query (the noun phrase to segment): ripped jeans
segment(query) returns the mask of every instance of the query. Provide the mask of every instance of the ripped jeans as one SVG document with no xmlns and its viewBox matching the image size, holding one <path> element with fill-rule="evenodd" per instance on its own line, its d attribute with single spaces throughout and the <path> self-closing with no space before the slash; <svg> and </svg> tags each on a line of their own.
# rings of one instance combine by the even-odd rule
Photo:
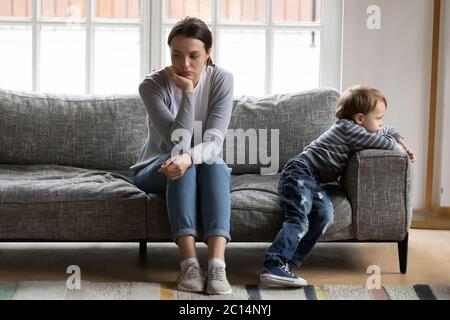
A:
<svg viewBox="0 0 450 320">
<path fill-rule="evenodd" d="M 327 192 L 322 188 L 318 182 L 318 175 L 314 166 L 309 159 L 305 155 L 300 155 L 288 162 L 281 175 L 278 186 L 278 190 L 284 215 L 284 219 L 282 227 L 272 244 L 266 252 L 265 263 L 269 264 L 276 262 L 284 264 L 288 263 L 300 266 L 308 256 L 319 239 L 333 223 L 333 206 Z"/>
</svg>

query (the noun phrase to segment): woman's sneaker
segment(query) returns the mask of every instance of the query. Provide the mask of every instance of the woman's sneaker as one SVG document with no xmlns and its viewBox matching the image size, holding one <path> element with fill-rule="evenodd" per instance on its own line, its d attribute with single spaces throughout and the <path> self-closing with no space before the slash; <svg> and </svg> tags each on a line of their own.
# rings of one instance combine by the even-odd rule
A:
<svg viewBox="0 0 450 320">
<path fill-rule="evenodd" d="M 280 263 L 274 262 L 266 263 L 265 262 L 265 266 L 260 275 L 260 282 L 264 284 L 270 285 L 274 285 L 290 287 L 303 287 L 307 285 L 307 281 L 306 280 L 296 276 L 291 270 L 288 264 L 284 265 Z"/>
<path fill-rule="evenodd" d="M 210 295 L 232 295 L 232 289 L 227 279 L 225 267 L 216 266 L 210 268 L 208 273 L 207 284 L 207 288 L 206 293 Z"/>
<path fill-rule="evenodd" d="M 193 263 L 180 273 L 177 280 L 177 290 L 182 291 L 196 293 L 200 293 L 205 291 L 205 277 L 201 269 L 199 264 Z"/>
</svg>

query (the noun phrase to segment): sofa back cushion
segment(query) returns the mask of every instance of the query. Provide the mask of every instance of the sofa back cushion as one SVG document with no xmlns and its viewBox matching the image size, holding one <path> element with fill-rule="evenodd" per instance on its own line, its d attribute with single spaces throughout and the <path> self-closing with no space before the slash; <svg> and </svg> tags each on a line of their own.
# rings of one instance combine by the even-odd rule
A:
<svg viewBox="0 0 450 320">
<path fill-rule="evenodd" d="M 134 164 L 147 137 L 147 113 L 138 95 L 128 96 L 75 96 L 14 92 L 0 89 L 0 164 L 50 164 L 107 170 L 126 170 Z M 334 115 L 339 93 L 331 89 L 319 89 L 307 92 L 260 97 L 236 97 L 228 134 L 224 144 L 223 157 L 236 174 L 258 173 L 273 174 L 280 170 L 289 159 L 302 151 L 304 147 L 328 128 L 335 120 Z"/>
<path fill-rule="evenodd" d="M 278 95 L 267 97 L 245 97 L 235 98 L 233 113 L 228 134 L 224 145 L 223 156 L 228 165 L 233 169 L 233 174 L 259 173 L 266 174 L 274 174 L 282 169 L 285 163 L 294 156 L 303 151 L 304 147 L 310 143 L 328 129 L 336 120 L 335 115 L 339 94 L 336 90 L 324 88 L 306 92 Z"/>
<path fill-rule="evenodd" d="M 135 160 L 147 136 L 146 113 L 138 95 L 132 96 L 70 96 L 14 92 L 6 90 L 0 90 L 0 164 L 51 164 L 86 168 L 126 170 Z"/>
</svg>

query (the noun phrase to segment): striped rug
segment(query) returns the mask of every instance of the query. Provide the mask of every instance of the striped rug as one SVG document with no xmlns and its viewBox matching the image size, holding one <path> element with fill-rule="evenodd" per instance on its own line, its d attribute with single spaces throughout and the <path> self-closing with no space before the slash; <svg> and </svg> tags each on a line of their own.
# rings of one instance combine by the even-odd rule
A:
<svg viewBox="0 0 450 320">
<path fill-rule="evenodd" d="M 68 290 L 64 281 L 31 281 L 29 282 L 0 282 L 0 300 L 126 300 L 450 300 L 450 287 L 436 287 L 428 285 L 402 286 L 386 286 L 377 290 L 369 290 L 363 286 L 333 285 L 308 286 L 301 289 L 292 289 L 252 285 L 239 285 L 233 286 L 233 294 L 229 296 L 209 296 L 202 294 L 194 294 L 176 291 L 173 283 L 163 283 L 117 282 L 81 282 L 81 290 Z"/>
</svg>

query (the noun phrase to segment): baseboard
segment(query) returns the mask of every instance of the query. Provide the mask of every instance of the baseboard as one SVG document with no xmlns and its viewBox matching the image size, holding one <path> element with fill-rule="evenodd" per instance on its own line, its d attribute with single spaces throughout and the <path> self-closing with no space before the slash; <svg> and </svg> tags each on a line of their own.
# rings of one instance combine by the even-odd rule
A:
<svg viewBox="0 0 450 320">
<path fill-rule="evenodd" d="M 450 230 L 450 215 L 441 213 L 431 212 L 424 210 L 414 210 L 413 214 L 413 218 L 411 228 L 418 229 L 424 229 L 445 230 Z"/>
</svg>

